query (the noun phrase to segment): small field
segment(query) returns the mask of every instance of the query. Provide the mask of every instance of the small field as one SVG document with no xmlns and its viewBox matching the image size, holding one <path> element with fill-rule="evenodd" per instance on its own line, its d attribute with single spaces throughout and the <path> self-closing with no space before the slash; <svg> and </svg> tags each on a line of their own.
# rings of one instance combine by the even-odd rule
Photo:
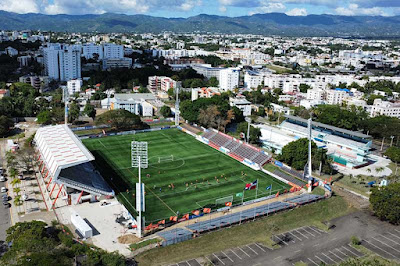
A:
<svg viewBox="0 0 400 266">
<path fill-rule="evenodd" d="M 244 191 L 244 201 L 270 195 L 289 188 L 287 185 L 259 171 L 255 171 L 222 153 L 198 141 L 191 136 L 176 129 L 170 129 L 132 135 L 87 139 L 82 141 L 96 157 L 96 166 L 115 191 L 119 198 L 133 215 L 135 215 L 135 184 L 138 180 L 138 170 L 131 167 L 131 141 L 148 141 L 149 167 L 142 170 L 142 180 L 145 185 L 146 195 L 145 199 L 146 205 L 146 211 L 144 215 L 146 219 L 146 224 L 168 218 L 177 214 L 182 215 L 206 207 L 216 208 L 224 205 L 225 200 L 233 197 L 233 204 L 241 203 L 243 197 L 237 193 L 242 193 L 245 185 L 258 179 L 259 181 L 258 190 Z M 272 184 L 272 191 L 265 189 Z M 220 199 L 217 205 L 216 199 Z"/>
</svg>

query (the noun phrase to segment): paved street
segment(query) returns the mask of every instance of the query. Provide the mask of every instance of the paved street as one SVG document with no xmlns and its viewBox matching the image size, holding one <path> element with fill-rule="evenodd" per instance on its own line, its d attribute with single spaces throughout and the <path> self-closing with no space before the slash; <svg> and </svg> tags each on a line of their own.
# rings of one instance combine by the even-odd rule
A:
<svg viewBox="0 0 400 266">
<path fill-rule="evenodd" d="M 5 232 L 8 227 L 10 227 L 11 223 L 10 218 L 10 209 L 5 209 L 3 205 L 1 205 L 0 208 L 0 241 L 4 241 L 6 237 L 6 232 Z M 3 168 L 3 160 L 4 156 L 3 145 L 0 145 L 0 167 Z M 0 187 L 4 187 L 6 186 L 6 182 L 0 182 Z M 1 193 L 1 195 L 4 195 L 6 193 Z M 0 143 L 0 144 L 4 144 L 2 143 Z"/>
<path fill-rule="evenodd" d="M 208 264 L 216 266 L 227 266 L 236 265 L 240 266 L 259 265 L 293 265 L 298 262 L 302 262 L 312 266 L 324 264 L 331 265 L 343 262 L 350 258 L 363 257 L 362 253 L 350 245 L 351 240 L 351 236 L 356 236 L 360 239 L 363 246 L 383 257 L 400 261 L 400 228 L 380 221 L 366 212 L 361 211 L 330 221 L 334 228 L 326 232 L 312 226 L 305 226 L 272 236 L 272 240 L 281 247 L 278 249 L 272 250 L 258 243 L 255 243 L 210 254 L 204 257 L 181 262 L 172 265 L 188 265 L 192 266 L 199 265 Z"/>
</svg>

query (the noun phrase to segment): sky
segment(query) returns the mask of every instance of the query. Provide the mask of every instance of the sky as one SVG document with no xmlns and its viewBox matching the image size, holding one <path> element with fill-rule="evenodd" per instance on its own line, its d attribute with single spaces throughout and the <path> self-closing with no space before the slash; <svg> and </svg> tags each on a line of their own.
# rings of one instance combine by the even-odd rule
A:
<svg viewBox="0 0 400 266">
<path fill-rule="evenodd" d="M 293 16 L 303 16 L 311 14 L 332 14 L 349 16 L 356 15 L 376 15 L 387 16 L 400 15 L 400 0 L 0 0 L 0 10 L 21 13 L 67 14 L 101 14 L 107 12 L 129 14 L 145 14 L 154 16 L 169 17 L 185 17 L 194 16 L 200 14 L 206 14 L 226 16 L 242 16 L 263 13 L 278 12 Z"/>
</svg>

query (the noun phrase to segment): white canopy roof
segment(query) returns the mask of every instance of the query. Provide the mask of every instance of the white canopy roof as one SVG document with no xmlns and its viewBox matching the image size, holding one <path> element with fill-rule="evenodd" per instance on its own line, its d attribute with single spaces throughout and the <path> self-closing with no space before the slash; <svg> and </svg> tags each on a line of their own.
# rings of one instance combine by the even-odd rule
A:
<svg viewBox="0 0 400 266">
<path fill-rule="evenodd" d="M 39 150 L 42 158 L 46 164 L 46 166 L 54 181 L 57 179 L 62 169 L 88 162 L 93 161 L 95 158 L 76 136 L 68 127 L 67 125 L 57 125 L 53 126 L 47 126 L 39 128 L 37 131 L 34 139 Z"/>
</svg>

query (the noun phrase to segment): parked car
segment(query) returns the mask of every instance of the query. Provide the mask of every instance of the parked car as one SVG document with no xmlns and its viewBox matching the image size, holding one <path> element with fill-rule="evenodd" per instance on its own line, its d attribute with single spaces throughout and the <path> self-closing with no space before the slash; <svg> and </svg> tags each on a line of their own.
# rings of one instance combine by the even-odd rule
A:
<svg viewBox="0 0 400 266">
<path fill-rule="evenodd" d="M 11 204 L 8 202 L 7 201 L 5 205 L 5 202 L 3 202 L 4 209 L 5 207 L 7 209 L 11 207 Z"/>
<path fill-rule="evenodd" d="M 4 182 L 6 180 L 4 176 L 0 176 L 0 182 Z"/>
<path fill-rule="evenodd" d="M 4 195 L 2 195 L 3 202 L 5 199 L 7 201 L 11 198 L 6 194 Z"/>
<path fill-rule="evenodd" d="M 0 175 L 2 175 L 4 171 L 3 168 L 0 168 Z"/>
<path fill-rule="evenodd" d="M 0 192 L 3 193 L 7 192 L 7 188 L 5 187 L 1 187 Z"/>
<path fill-rule="evenodd" d="M 22 200 L 26 201 L 27 199 L 28 201 L 28 195 L 27 194 L 23 194 L 22 196 Z"/>
</svg>

